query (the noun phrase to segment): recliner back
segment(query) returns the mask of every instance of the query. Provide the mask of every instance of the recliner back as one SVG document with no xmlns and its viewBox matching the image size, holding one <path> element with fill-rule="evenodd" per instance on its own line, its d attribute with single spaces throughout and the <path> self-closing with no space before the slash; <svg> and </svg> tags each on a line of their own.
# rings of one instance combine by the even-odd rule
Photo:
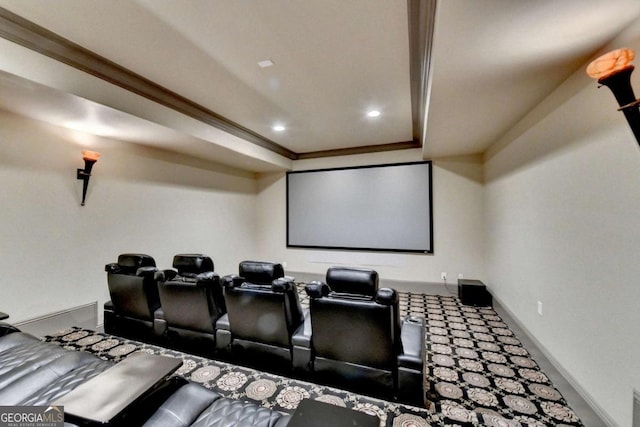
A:
<svg viewBox="0 0 640 427">
<path fill-rule="evenodd" d="M 224 292 L 227 305 L 228 329 L 231 336 L 231 351 L 241 357 L 250 357 L 257 354 L 266 361 L 265 354 L 276 364 L 284 360 L 289 367 L 291 362 L 291 337 L 304 320 L 304 316 L 295 284 L 291 278 L 284 278 L 284 271 L 281 264 L 265 262 L 243 261 L 239 267 L 239 276 L 230 275 L 223 278 Z"/>
<path fill-rule="evenodd" d="M 215 272 L 213 260 L 208 256 L 201 254 L 179 254 L 174 256 L 173 261 L 173 268 L 176 269 L 178 275 L 184 277 L 194 277 L 203 272 Z"/>
<path fill-rule="evenodd" d="M 295 321 L 296 313 L 286 314 L 292 308 L 297 311 L 296 304 L 289 302 L 294 299 L 291 293 L 291 289 L 276 291 L 270 286 L 255 286 L 247 283 L 239 286 L 226 286 L 225 295 L 227 301 L 230 326 L 234 339 L 238 339 L 257 342 L 282 347 L 289 347 L 291 334 L 300 323 Z"/>
<path fill-rule="evenodd" d="M 388 288 L 378 288 L 378 274 L 372 270 L 353 269 L 340 267 L 329 269 L 327 273 L 327 283 L 317 281 L 308 283 L 305 289 L 310 298 L 311 337 L 310 341 L 312 357 L 310 367 L 318 381 L 373 395 L 388 397 L 394 393 L 397 387 L 398 375 L 398 356 L 401 348 L 400 323 L 398 300 L 395 290 Z M 334 289 L 328 283 L 332 283 L 338 290 Z"/>
<path fill-rule="evenodd" d="M 245 282 L 257 285 L 271 286 L 272 282 L 276 279 L 284 277 L 284 270 L 282 265 L 278 263 L 253 261 L 244 261 L 239 264 L 239 275 L 244 278 Z"/>
<path fill-rule="evenodd" d="M 165 271 L 158 282 L 158 287 L 164 318 L 170 331 L 176 328 L 194 331 L 215 334 L 215 321 L 227 311 L 218 275 L 213 271 L 214 265 L 210 257 L 200 254 L 180 254 L 173 257 L 173 267 L 178 271 L 171 273 Z"/>
<path fill-rule="evenodd" d="M 138 268 L 145 267 L 156 267 L 156 264 L 154 258 L 150 256 L 145 254 L 133 253 L 128 253 L 124 254 L 119 254 L 117 264 L 120 273 L 125 274 L 135 275 Z"/>
<path fill-rule="evenodd" d="M 400 324 L 398 312 L 398 299 L 395 290 L 387 288 L 378 289 L 375 297 L 348 295 L 333 292 L 326 284 L 314 285 L 323 286 L 327 289 L 318 289 L 308 284 L 307 291 L 310 297 L 311 322 L 312 326 L 312 345 L 316 358 L 328 359 L 388 370 L 393 370 L 397 363 Z"/>
<path fill-rule="evenodd" d="M 107 273 L 108 286 L 115 313 L 121 315 L 141 319 L 152 322 L 155 310 L 159 308 L 160 303 L 154 275 L 157 271 L 155 261 L 150 255 L 129 253 L 119 255 L 117 263 L 112 263 L 105 266 Z"/>
</svg>

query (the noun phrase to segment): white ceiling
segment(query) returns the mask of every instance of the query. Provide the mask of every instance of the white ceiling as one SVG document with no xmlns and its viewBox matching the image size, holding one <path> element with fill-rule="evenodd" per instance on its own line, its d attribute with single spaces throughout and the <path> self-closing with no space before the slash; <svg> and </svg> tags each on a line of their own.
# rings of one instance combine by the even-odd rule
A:
<svg viewBox="0 0 640 427">
<path fill-rule="evenodd" d="M 413 140 L 411 96 L 408 10 L 407 0 L 267 0 L 59 0 L 55 2 L 14 0 L 0 0 L 0 6 L 125 68 L 296 154 L 357 147 L 370 147 Z M 424 158 L 482 153 L 569 76 L 601 50 L 604 45 L 640 16 L 640 0 L 441 0 L 437 2 L 432 54 L 426 128 L 422 142 Z M 0 107 L 42 120 L 91 133 L 142 143 L 258 172 L 288 168 L 291 160 L 247 141 L 162 106 L 44 56 L 23 45 L 0 39 Z M 370 107 L 383 111 L 379 119 L 369 119 L 364 115 Z M 268 58 L 275 64 L 261 69 L 257 63 Z M 273 124 L 283 124 L 287 128 L 283 133 L 272 130 Z"/>
</svg>

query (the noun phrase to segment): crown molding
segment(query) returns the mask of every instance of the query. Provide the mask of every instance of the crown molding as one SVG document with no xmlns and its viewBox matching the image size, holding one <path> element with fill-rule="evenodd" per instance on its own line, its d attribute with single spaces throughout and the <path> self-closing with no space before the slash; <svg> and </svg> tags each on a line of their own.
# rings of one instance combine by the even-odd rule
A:
<svg viewBox="0 0 640 427">
<path fill-rule="evenodd" d="M 422 147 L 430 86 L 429 76 L 436 4 L 437 0 L 407 0 L 410 53 L 410 69 L 413 141 L 402 142 L 302 153 L 297 153 L 168 89 L 85 48 L 5 9 L 0 6 L 0 37 L 75 68 L 176 111 L 292 160 L 367 153 L 417 148 Z"/>
<path fill-rule="evenodd" d="M 166 88 L 127 69 L 44 28 L 5 9 L 0 7 L 0 36 L 10 41 L 75 68 L 176 111 L 269 150 L 292 160 L 298 158 L 296 153 Z"/>
<path fill-rule="evenodd" d="M 404 141 L 406 142 L 401 142 L 362 146 L 338 149 L 326 150 L 301 153 L 298 154 L 298 159 L 310 159 L 326 157 L 351 155 L 390 151 L 420 148 L 420 144 L 416 141 Z"/>
<path fill-rule="evenodd" d="M 437 0 L 407 0 L 409 39 L 410 63 L 410 76 L 412 111 L 412 124 L 413 138 L 423 146 L 426 132 L 426 124 L 431 86 L 431 69 L 432 49 L 435 26 Z"/>
</svg>

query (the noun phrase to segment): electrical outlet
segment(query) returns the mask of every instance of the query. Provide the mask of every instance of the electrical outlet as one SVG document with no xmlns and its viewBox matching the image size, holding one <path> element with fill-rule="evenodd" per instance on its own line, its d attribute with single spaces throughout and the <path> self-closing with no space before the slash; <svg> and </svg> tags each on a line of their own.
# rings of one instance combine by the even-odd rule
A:
<svg viewBox="0 0 640 427">
<path fill-rule="evenodd" d="M 447 280 L 447 273 L 445 272 L 441 272 L 441 279 L 445 281 Z"/>
<path fill-rule="evenodd" d="M 458 279 L 463 279 L 464 277 L 465 276 L 461 273 L 458 274 Z"/>
<path fill-rule="evenodd" d="M 537 304 L 537 311 L 540 316 L 544 315 L 543 314 L 543 303 L 540 301 L 538 301 Z"/>
<path fill-rule="evenodd" d="M 284 261 L 281 263 L 284 269 L 285 268 L 287 267 L 287 263 L 288 262 Z"/>
</svg>

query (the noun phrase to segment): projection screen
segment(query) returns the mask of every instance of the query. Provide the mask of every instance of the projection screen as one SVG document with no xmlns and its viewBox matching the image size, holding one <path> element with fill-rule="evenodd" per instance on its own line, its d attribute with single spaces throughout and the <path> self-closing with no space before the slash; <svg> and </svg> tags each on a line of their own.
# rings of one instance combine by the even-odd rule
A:
<svg viewBox="0 0 640 427">
<path fill-rule="evenodd" d="M 424 162 L 287 172 L 287 247 L 425 253 L 433 253 L 432 190 L 432 163 Z"/>
</svg>

